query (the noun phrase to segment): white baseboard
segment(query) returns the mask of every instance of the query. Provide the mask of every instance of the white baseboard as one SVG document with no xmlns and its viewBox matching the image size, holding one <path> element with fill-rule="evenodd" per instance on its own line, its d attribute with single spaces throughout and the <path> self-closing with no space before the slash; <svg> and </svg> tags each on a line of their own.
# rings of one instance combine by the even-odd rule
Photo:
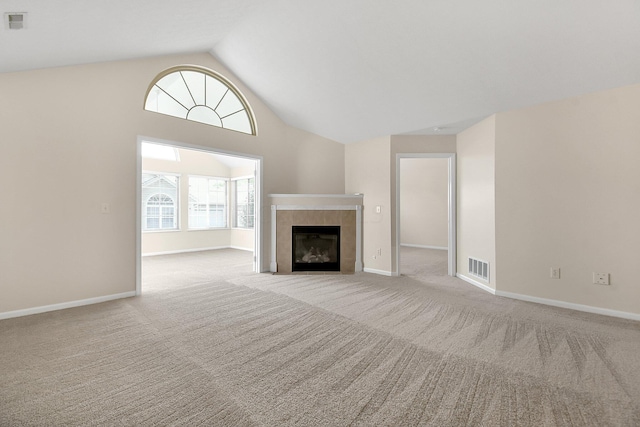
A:
<svg viewBox="0 0 640 427">
<path fill-rule="evenodd" d="M 410 244 L 404 244 L 404 243 L 399 246 L 410 247 L 426 249 L 430 249 L 443 250 L 447 251 L 448 249 L 448 247 L 435 246 L 426 245 Z"/>
<path fill-rule="evenodd" d="M 464 274 L 457 273 L 456 276 L 457 277 L 485 291 L 495 295 L 496 294 L 496 290 L 485 284 L 483 284 L 473 279 L 463 275 Z"/>
<path fill-rule="evenodd" d="M 640 321 L 640 314 L 631 313 L 603 308 L 579 304 L 562 301 L 531 296 L 520 294 L 501 291 L 497 291 L 495 295 L 524 301 L 537 303 L 552 306 L 586 312 L 609 316 L 627 319 Z"/>
<path fill-rule="evenodd" d="M 219 246 L 215 247 L 210 247 L 200 248 L 188 249 L 169 251 L 160 252 L 144 253 L 143 252 L 142 257 L 152 256 L 167 255 L 185 253 L 197 252 L 204 251 L 224 249 L 228 249 L 232 247 L 229 246 Z"/>
<path fill-rule="evenodd" d="M 369 268 L 364 267 L 363 272 L 375 274 L 392 277 L 393 276 L 397 276 L 397 274 L 393 274 L 392 272 L 388 271 L 381 270 Z"/>
<path fill-rule="evenodd" d="M 255 250 L 253 248 L 249 248 L 236 246 L 230 246 L 227 248 L 239 250 L 245 251 L 252 252 Z"/>
<path fill-rule="evenodd" d="M 541 304 L 591 313 L 615 317 L 640 321 L 640 314 L 626 312 L 591 306 L 550 299 L 543 298 L 520 294 L 496 290 L 463 275 L 458 272 L 457 277 L 494 295 L 514 299 Z"/>
<path fill-rule="evenodd" d="M 37 314 L 53 311 L 76 307 L 100 303 L 118 299 L 127 298 L 136 296 L 136 292 L 134 291 L 123 293 L 73 301 L 50 305 L 19 310 L 0 313 L 0 320 Z"/>
</svg>

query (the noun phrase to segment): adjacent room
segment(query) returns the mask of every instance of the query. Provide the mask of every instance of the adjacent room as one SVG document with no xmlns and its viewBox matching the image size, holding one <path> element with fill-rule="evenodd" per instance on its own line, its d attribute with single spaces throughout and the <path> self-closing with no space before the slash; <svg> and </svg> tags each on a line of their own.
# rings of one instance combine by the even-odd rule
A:
<svg viewBox="0 0 640 427">
<path fill-rule="evenodd" d="M 455 195 L 449 195 L 449 188 L 455 184 L 449 182 L 449 159 L 440 157 L 398 158 L 399 190 L 398 211 L 400 234 L 399 239 L 400 249 L 399 274 L 415 274 L 419 272 L 437 275 L 447 275 L 454 268 L 449 266 L 449 260 L 453 263 L 455 259 L 454 247 L 449 247 L 450 235 L 453 241 L 454 214 L 452 205 Z"/>
<path fill-rule="evenodd" d="M 15 0 L 3 3 L 0 45 L 0 178 L 4 184 L 0 223 L 0 426 L 172 425 L 289 426 L 397 425 L 402 426 L 640 426 L 640 289 L 636 271 L 640 233 L 640 56 L 640 10 L 635 2 L 422 2 L 249 0 L 194 2 L 77 3 Z"/>
</svg>

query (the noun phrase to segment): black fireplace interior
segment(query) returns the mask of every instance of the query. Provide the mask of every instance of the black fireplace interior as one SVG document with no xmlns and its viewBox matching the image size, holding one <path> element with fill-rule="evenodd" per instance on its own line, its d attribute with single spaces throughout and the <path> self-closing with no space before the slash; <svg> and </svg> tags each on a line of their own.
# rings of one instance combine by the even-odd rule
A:
<svg viewBox="0 0 640 427">
<path fill-rule="evenodd" d="M 340 226 L 292 226 L 292 271 L 340 271 Z"/>
</svg>

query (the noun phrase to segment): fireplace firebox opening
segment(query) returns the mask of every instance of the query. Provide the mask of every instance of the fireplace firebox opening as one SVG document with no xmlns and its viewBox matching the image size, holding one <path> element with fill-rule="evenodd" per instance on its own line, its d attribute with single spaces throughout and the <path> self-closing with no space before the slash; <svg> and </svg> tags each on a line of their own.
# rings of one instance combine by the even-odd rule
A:
<svg viewBox="0 0 640 427">
<path fill-rule="evenodd" d="M 340 271 L 340 226 L 292 226 L 292 271 Z"/>
</svg>

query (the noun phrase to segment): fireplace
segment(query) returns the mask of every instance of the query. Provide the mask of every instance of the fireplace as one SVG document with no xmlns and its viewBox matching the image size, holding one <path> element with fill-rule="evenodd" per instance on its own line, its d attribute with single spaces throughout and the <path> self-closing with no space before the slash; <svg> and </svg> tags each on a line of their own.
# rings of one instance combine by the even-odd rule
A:
<svg viewBox="0 0 640 427">
<path fill-rule="evenodd" d="M 292 226 L 292 271 L 340 271 L 340 226 Z"/>
<path fill-rule="evenodd" d="M 271 194 L 271 256 L 270 271 L 279 274 L 326 271 L 344 274 L 352 274 L 363 270 L 362 257 L 362 219 L 363 195 L 325 194 Z M 323 257 L 319 259 L 317 254 L 309 254 L 304 262 L 305 253 L 300 254 L 296 257 L 294 247 L 296 240 L 293 236 L 293 227 L 323 227 L 307 231 L 313 235 L 324 236 L 332 233 L 338 236 L 330 238 L 336 245 L 336 259 L 332 260 L 329 254 L 329 262 L 334 264 L 328 264 Z M 335 227 L 330 233 L 324 227 Z M 296 263 L 296 258 L 303 262 Z M 294 270 L 294 264 L 298 264 Z"/>
</svg>

